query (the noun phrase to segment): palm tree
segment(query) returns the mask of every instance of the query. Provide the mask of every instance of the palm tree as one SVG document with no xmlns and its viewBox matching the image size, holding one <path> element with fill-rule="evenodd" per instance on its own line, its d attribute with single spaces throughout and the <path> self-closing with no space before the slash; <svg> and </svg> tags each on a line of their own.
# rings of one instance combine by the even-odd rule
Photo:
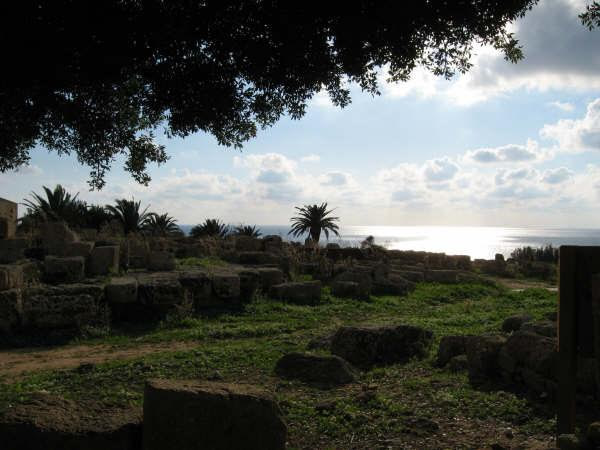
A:
<svg viewBox="0 0 600 450">
<path fill-rule="evenodd" d="M 170 216 L 166 213 L 162 214 L 151 213 L 146 224 L 144 228 L 147 232 L 154 236 L 170 236 L 181 233 L 180 227 L 176 224 L 177 220 Z"/>
<path fill-rule="evenodd" d="M 339 227 L 335 222 L 339 221 L 339 217 L 333 217 L 329 216 L 333 210 L 327 211 L 327 203 L 322 203 L 320 206 L 316 205 L 306 205 L 303 207 L 295 207 L 299 215 L 291 218 L 292 227 L 289 233 L 296 237 L 308 232 L 312 241 L 318 244 L 322 230 L 328 240 L 330 231 L 339 237 Z"/>
<path fill-rule="evenodd" d="M 224 238 L 230 231 L 230 227 L 222 222 L 218 219 L 207 219 L 201 224 L 197 225 L 192 228 L 190 232 L 191 236 L 196 237 L 219 237 Z"/>
<path fill-rule="evenodd" d="M 254 225 L 255 226 L 245 225 L 240 225 L 235 227 L 233 233 L 237 235 L 244 236 L 249 236 L 254 238 L 258 238 L 262 235 L 261 231 Z"/>
<path fill-rule="evenodd" d="M 46 198 L 34 192 L 31 192 L 32 199 L 24 199 L 23 205 L 27 207 L 29 215 L 33 216 L 45 221 L 64 221 L 70 224 L 78 223 L 81 202 L 77 200 L 78 194 L 72 195 L 65 190 L 60 184 L 56 184 L 54 191 L 43 185 Z"/>
<path fill-rule="evenodd" d="M 92 204 L 88 205 L 84 203 L 85 208 L 83 212 L 83 222 L 86 228 L 92 228 L 98 231 L 102 228 L 102 226 L 109 222 L 112 217 L 105 207 L 98 205 Z"/>
<path fill-rule="evenodd" d="M 142 231 L 153 213 L 147 212 L 148 206 L 142 211 L 140 211 L 141 203 L 140 201 L 121 199 L 115 199 L 115 206 L 111 205 L 106 205 L 106 209 L 110 213 L 112 218 L 120 222 L 126 235 L 132 232 L 137 232 Z"/>
</svg>

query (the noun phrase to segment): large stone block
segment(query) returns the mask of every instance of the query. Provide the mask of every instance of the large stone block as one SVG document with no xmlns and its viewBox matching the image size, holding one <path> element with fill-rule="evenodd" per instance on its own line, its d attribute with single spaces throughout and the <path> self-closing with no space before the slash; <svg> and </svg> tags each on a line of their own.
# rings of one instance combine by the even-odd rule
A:
<svg viewBox="0 0 600 450">
<path fill-rule="evenodd" d="M 208 273 L 203 270 L 196 269 L 183 272 L 179 274 L 179 281 L 184 288 L 186 290 L 192 301 L 195 309 L 201 309 L 207 307 L 212 306 L 213 302 L 212 295 L 212 284 Z"/>
<path fill-rule="evenodd" d="M 0 264 L 9 264 L 20 260 L 26 258 L 25 252 L 29 245 L 29 241 L 26 239 L 20 239 L 0 239 Z"/>
<path fill-rule="evenodd" d="M 283 283 L 285 280 L 284 272 L 277 268 L 259 268 L 258 272 L 260 279 L 260 286 L 264 292 L 268 292 L 270 288 L 274 285 Z"/>
<path fill-rule="evenodd" d="M 279 256 L 273 253 L 268 252 L 256 251 L 251 252 L 247 251 L 248 252 L 240 252 L 238 255 L 238 259 L 240 264 L 256 265 L 260 265 L 271 264 L 275 265 L 279 264 L 280 260 Z"/>
<path fill-rule="evenodd" d="M 17 220 L 18 204 L 14 202 L 1 198 L 0 199 L 0 239 L 9 239 L 14 237 L 16 232 Z"/>
<path fill-rule="evenodd" d="M 109 305 L 116 304 L 127 304 L 136 303 L 137 301 L 138 281 L 133 277 L 113 277 L 105 287 L 105 292 L 106 300 Z"/>
<path fill-rule="evenodd" d="M 436 365 L 439 367 L 443 367 L 453 358 L 460 355 L 466 355 L 467 340 L 471 337 L 464 335 L 449 335 L 442 338 L 439 345 L 436 361 Z"/>
<path fill-rule="evenodd" d="M 458 271 L 454 270 L 427 270 L 425 273 L 425 281 L 430 282 L 452 284 L 457 282 Z"/>
<path fill-rule="evenodd" d="M 44 277 L 47 282 L 52 283 L 71 283 L 81 281 L 85 275 L 85 258 L 80 256 L 72 257 L 66 257 L 46 256 L 44 260 Z"/>
<path fill-rule="evenodd" d="M 263 240 L 249 236 L 235 236 L 235 250 L 239 252 L 244 251 L 259 251 L 263 250 Z"/>
<path fill-rule="evenodd" d="M 390 275 L 388 279 L 373 283 L 372 291 L 373 295 L 384 295 L 403 296 L 407 294 L 414 289 L 414 283 L 411 282 L 398 275 Z"/>
<path fill-rule="evenodd" d="M 148 269 L 154 271 L 170 271 L 175 269 L 176 265 L 174 254 L 167 251 L 151 251 L 149 255 L 148 264 Z"/>
<path fill-rule="evenodd" d="M 215 273 L 211 275 L 213 295 L 217 298 L 228 303 L 236 301 L 240 299 L 240 276 L 234 273 Z"/>
<path fill-rule="evenodd" d="M 276 235 L 268 235 L 263 237 L 263 243 L 265 252 L 277 253 L 281 252 L 283 245 L 283 241 L 281 237 Z"/>
<path fill-rule="evenodd" d="M 51 394 L 34 394 L 27 401 L 8 409 L 0 421 L 0 433 L 3 450 L 23 450 L 27 449 L 54 450 L 139 450 L 141 446 L 141 413 L 139 408 L 128 408 L 122 409 L 110 407 L 94 402 L 77 403 Z"/>
<path fill-rule="evenodd" d="M 343 359 L 337 356 L 321 356 L 297 353 L 291 353 L 285 355 L 276 362 L 275 373 L 282 378 L 293 379 L 297 379 L 309 383 L 313 383 L 326 386 L 330 386 L 347 384 L 355 381 L 354 371 L 350 364 Z"/>
<path fill-rule="evenodd" d="M 94 247 L 94 242 L 81 241 L 79 242 L 72 242 L 65 244 L 64 249 L 61 253 L 61 256 L 71 257 L 74 256 L 81 256 L 85 258 L 89 258 L 91 254 Z"/>
<path fill-rule="evenodd" d="M 276 299 L 292 303 L 301 304 L 306 304 L 310 305 L 319 303 L 321 299 L 321 289 L 322 285 L 320 281 L 307 281 L 303 282 L 292 282 L 284 283 L 272 286 L 269 292 L 269 296 Z"/>
<path fill-rule="evenodd" d="M 70 229 L 66 223 L 62 222 L 45 222 L 39 225 L 39 235 L 42 243 L 42 247 L 47 250 L 48 254 L 61 256 L 67 243 L 80 241 L 78 235 Z"/>
<path fill-rule="evenodd" d="M 403 278 L 411 282 L 415 283 L 424 282 L 424 271 L 408 270 L 399 270 L 395 269 L 390 272 L 390 276 L 398 276 Z"/>
<path fill-rule="evenodd" d="M 17 288 L 21 288 L 23 285 L 23 274 L 22 265 L 12 264 L 10 265 L 0 265 L 0 291 Z"/>
<path fill-rule="evenodd" d="M 88 273 L 93 276 L 99 276 L 113 274 L 117 274 L 119 271 L 119 255 L 120 253 L 118 245 L 107 245 L 105 246 L 100 246 L 94 247 L 90 255 Z"/>
<path fill-rule="evenodd" d="M 128 239 L 127 243 L 129 251 L 129 268 L 136 269 L 147 268 L 150 255 L 150 250 L 148 242 L 146 240 L 135 238 L 131 238 L 133 239 Z"/>
<path fill-rule="evenodd" d="M 22 321 L 24 328 L 32 331 L 61 330 L 76 331 L 88 326 L 108 326 L 104 297 L 104 287 L 99 284 L 69 284 L 54 286 L 42 286 L 23 289 L 22 305 L 23 311 Z"/>
<path fill-rule="evenodd" d="M 490 379 L 494 379 L 500 377 L 499 353 L 506 341 L 505 337 L 498 335 L 484 335 L 480 336 L 474 336 L 466 341 L 469 376 L 470 382 L 478 384 L 484 382 Z"/>
<path fill-rule="evenodd" d="M 334 293 L 334 295 L 345 297 L 352 297 L 356 298 L 367 299 L 370 297 L 373 285 L 372 278 L 370 271 L 364 270 L 349 270 L 342 273 L 337 276 L 332 287 L 338 294 Z M 346 285 L 346 295 L 342 292 L 344 282 L 352 282 L 357 283 L 358 287 L 354 295 L 349 295 L 348 289 L 348 285 Z"/>
<path fill-rule="evenodd" d="M 431 331 L 418 327 L 407 325 L 397 325 L 399 326 L 379 327 L 368 328 L 364 327 L 341 327 L 334 335 L 331 342 L 331 352 L 359 367 L 370 367 L 374 365 L 384 365 L 405 362 L 414 357 L 425 357 L 434 336 Z"/>
<path fill-rule="evenodd" d="M 15 331 L 18 327 L 20 323 L 20 319 L 22 312 L 22 294 L 20 289 L 9 289 L 11 290 L 0 291 L 0 335 L 4 334 L 7 335 Z"/>
<path fill-rule="evenodd" d="M 255 388 L 241 385 L 210 383 L 201 383 L 194 381 L 151 380 L 147 382 L 144 393 L 143 450 L 193 450 L 200 449 L 223 450 L 243 449 L 248 450 L 279 450 L 285 448 L 287 430 L 278 406 L 267 394 Z"/>
<path fill-rule="evenodd" d="M 350 281 L 334 281 L 331 285 L 331 294 L 336 297 L 343 298 L 352 298 L 359 299 L 365 296 L 361 294 L 360 285 L 358 282 Z"/>
<path fill-rule="evenodd" d="M 138 300 L 144 306 L 140 312 L 140 319 L 147 315 L 153 318 L 161 318 L 174 309 L 176 305 L 184 305 L 192 302 L 191 293 L 181 284 L 176 273 L 167 272 L 140 276 L 138 279 Z"/>
<path fill-rule="evenodd" d="M 240 281 L 240 298 L 243 302 L 247 302 L 251 301 L 254 297 L 260 285 L 260 278 L 259 271 L 253 269 L 249 269 L 240 270 L 238 274 Z"/>
</svg>

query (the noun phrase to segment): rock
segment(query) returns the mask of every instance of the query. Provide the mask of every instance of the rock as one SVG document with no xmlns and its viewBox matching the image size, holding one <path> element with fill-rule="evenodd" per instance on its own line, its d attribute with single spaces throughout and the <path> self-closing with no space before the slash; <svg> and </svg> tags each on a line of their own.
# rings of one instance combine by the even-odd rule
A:
<svg viewBox="0 0 600 450">
<path fill-rule="evenodd" d="M 265 252 L 277 253 L 281 252 L 283 245 L 283 241 L 281 236 L 273 235 L 268 235 L 263 237 L 263 243 Z"/>
<path fill-rule="evenodd" d="M 202 309 L 212 305 L 212 283 L 207 271 L 195 269 L 180 273 L 179 277 L 179 281 L 190 297 L 193 303 L 195 309 Z"/>
<path fill-rule="evenodd" d="M 111 279 L 105 287 L 105 294 L 107 303 L 111 305 L 124 303 L 126 304 L 137 303 L 138 283 L 136 279 L 132 277 L 116 277 Z"/>
<path fill-rule="evenodd" d="M 331 345 L 332 337 L 333 339 L 333 334 L 329 334 L 329 335 L 317 337 L 310 340 L 307 345 L 307 349 L 311 350 L 315 350 L 319 349 L 324 350 L 329 350 Z"/>
<path fill-rule="evenodd" d="M 557 323 L 549 321 L 536 321 L 534 322 L 528 322 L 522 325 L 521 330 L 530 332 L 538 334 L 543 336 L 550 337 L 557 337 Z"/>
<path fill-rule="evenodd" d="M 238 272 L 240 283 L 240 297 L 241 301 L 245 302 L 249 302 L 253 300 L 258 289 L 260 285 L 260 274 L 258 270 L 250 269 L 245 269 Z"/>
<path fill-rule="evenodd" d="M 594 422 L 589 424 L 587 431 L 587 437 L 591 444 L 597 447 L 600 447 L 600 422 Z"/>
<path fill-rule="evenodd" d="M 359 282 L 349 281 L 334 281 L 331 285 L 331 294 L 336 297 L 343 298 L 351 298 L 360 299 L 364 298 L 364 294 L 361 291 Z"/>
<path fill-rule="evenodd" d="M 451 358 L 448 363 L 448 367 L 450 371 L 455 373 L 465 371 L 468 369 L 468 359 L 465 353 Z"/>
<path fill-rule="evenodd" d="M 43 247 L 49 255 L 56 255 L 61 256 L 67 243 L 78 242 L 79 238 L 76 233 L 71 230 L 65 222 L 44 222 L 39 225 L 39 237 Z"/>
<path fill-rule="evenodd" d="M 340 357 L 359 367 L 369 367 L 375 365 L 383 365 L 404 362 L 413 357 L 424 357 L 432 341 L 433 335 L 431 331 L 418 327 L 407 325 L 371 328 L 353 327 L 340 327 L 332 338 L 331 347 L 331 352 Z"/>
<path fill-rule="evenodd" d="M 372 294 L 375 295 L 387 295 L 402 296 L 407 295 L 410 291 L 414 289 L 414 283 L 411 282 L 399 276 L 395 275 L 390 275 L 388 279 L 381 281 L 373 283 Z"/>
<path fill-rule="evenodd" d="M 476 384 L 489 379 L 493 379 L 499 376 L 499 370 L 498 357 L 500 350 L 507 340 L 503 336 L 495 335 L 484 335 L 480 336 L 473 336 L 466 341 L 469 376 L 470 381 Z"/>
<path fill-rule="evenodd" d="M 129 268 L 138 269 L 147 268 L 150 255 L 150 250 L 148 242 L 145 240 L 137 238 L 129 238 L 127 241 L 127 245 L 129 252 Z"/>
<path fill-rule="evenodd" d="M 216 273 L 211 276 L 212 282 L 212 287 L 213 295 L 226 303 L 235 302 L 240 300 L 240 276 L 234 273 Z"/>
<path fill-rule="evenodd" d="M 257 251 L 263 251 L 263 240 L 249 236 L 240 235 L 235 237 L 235 250 L 239 252 L 244 251 L 248 251 L 252 252 Z"/>
<path fill-rule="evenodd" d="M 98 246 L 93 249 L 89 261 L 88 273 L 93 276 L 99 276 L 111 274 L 117 274 L 119 271 L 119 245 L 107 245 L 105 246 Z"/>
<path fill-rule="evenodd" d="M 18 261 L 26 257 L 25 253 L 29 246 L 29 242 L 27 239 L 19 238 L 13 239 L 0 239 L 0 264 L 10 264 Z"/>
<path fill-rule="evenodd" d="M 439 367 L 444 367 L 453 357 L 466 354 L 466 342 L 469 336 L 461 335 L 456 336 L 444 336 L 441 340 L 438 349 L 436 364 Z"/>
<path fill-rule="evenodd" d="M 563 434 L 558 436 L 557 441 L 557 447 L 561 450 L 578 450 L 582 448 L 580 444 L 579 438 L 574 434 Z"/>
<path fill-rule="evenodd" d="M 175 259 L 174 255 L 167 251 L 150 251 L 148 259 L 148 269 L 152 271 L 169 271 L 174 270 L 176 266 Z"/>
<path fill-rule="evenodd" d="M 239 252 L 238 259 L 240 264 L 255 265 L 263 265 L 267 264 L 278 265 L 280 261 L 280 257 L 274 253 L 263 251 L 248 251 L 244 252 Z"/>
<path fill-rule="evenodd" d="M 521 329 L 510 336 L 507 340 L 499 355 L 499 363 L 503 370 L 510 373 L 515 371 L 518 368 L 527 368 L 547 378 L 556 380 L 559 361 L 555 340 L 550 338 L 526 331 Z"/>
<path fill-rule="evenodd" d="M 267 394 L 255 388 L 242 385 L 189 381 L 151 380 L 146 383 L 144 394 L 143 450 L 193 450 L 200 449 L 223 450 L 239 449 L 256 450 L 279 450 L 285 448 L 287 429 L 278 406 Z"/>
<path fill-rule="evenodd" d="M 275 373 L 282 378 L 293 379 L 297 379 L 309 383 L 314 383 L 329 386 L 348 384 L 354 382 L 355 378 L 352 367 L 342 358 L 335 356 L 320 356 L 298 353 L 291 353 L 285 355 L 276 362 Z"/>
<path fill-rule="evenodd" d="M 280 284 L 284 282 L 284 272 L 277 268 L 260 268 L 257 269 L 260 279 L 260 285 L 264 292 L 268 292 L 273 285 Z"/>
<path fill-rule="evenodd" d="M 148 314 L 154 317 L 163 317 L 177 305 L 181 305 L 191 301 L 190 294 L 182 285 L 175 274 L 167 273 L 157 274 L 145 275 L 138 278 L 138 300 L 144 306 L 143 311 Z"/>
<path fill-rule="evenodd" d="M 22 312 L 22 299 L 21 290 L 17 289 L 11 289 L 9 290 L 0 291 L 0 334 L 8 335 L 14 332 L 20 326 L 20 319 Z"/>
<path fill-rule="evenodd" d="M 23 270 L 22 265 L 12 264 L 10 265 L 0 265 L 0 291 L 19 288 L 23 286 Z"/>
<path fill-rule="evenodd" d="M 416 283 L 424 281 L 424 272 L 420 271 L 402 270 L 391 270 L 390 275 L 394 276 L 398 276 L 403 278 L 411 282 Z"/>
<path fill-rule="evenodd" d="M 0 432 L 3 450 L 41 449 L 46 450 L 113 450 L 139 450 L 142 436 L 141 417 L 139 408 L 130 408 L 120 409 L 93 402 L 76 403 L 50 394 L 35 394 L 25 403 L 16 405 L 8 409 L 6 413 L 0 420 Z"/>
<path fill-rule="evenodd" d="M 426 282 L 432 282 L 449 284 L 456 283 L 457 279 L 458 271 L 454 270 L 427 270 L 424 275 Z"/>
<path fill-rule="evenodd" d="M 108 327 L 108 318 L 104 302 L 104 287 L 99 284 L 66 284 L 55 286 L 43 286 L 24 288 L 22 294 L 22 325 L 29 332 L 46 332 L 50 331 L 70 334 L 77 333 L 86 327 Z"/>
<path fill-rule="evenodd" d="M 61 255 L 62 256 L 70 257 L 75 256 L 81 256 L 85 258 L 89 258 L 94 246 L 94 242 L 89 242 L 81 241 L 79 242 L 70 242 L 65 245 Z"/>
<path fill-rule="evenodd" d="M 370 297 L 373 283 L 372 282 L 371 274 L 367 271 L 349 270 L 336 276 L 335 280 L 332 286 L 333 295 L 341 297 L 348 297 L 362 299 L 369 299 Z M 347 282 L 357 283 L 353 288 L 352 285 L 343 285 Z"/>
<path fill-rule="evenodd" d="M 269 292 L 270 297 L 280 300 L 298 304 L 306 304 L 310 305 L 319 303 L 321 299 L 321 281 L 305 281 L 303 282 L 293 282 L 283 283 L 272 286 Z"/>
<path fill-rule="evenodd" d="M 518 315 L 510 316 L 503 321 L 502 327 L 502 331 L 509 333 L 516 331 L 520 329 L 522 325 L 533 320 L 533 317 L 529 314 L 520 314 Z"/>
<path fill-rule="evenodd" d="M 85 260 L 82 256 L 70 257 L 64 257 L 46 256 L 44 260 L 44 277 L 47 282 L 52 283 L 71 283 L 81 281 L 85 276 Z"/>
</svg>

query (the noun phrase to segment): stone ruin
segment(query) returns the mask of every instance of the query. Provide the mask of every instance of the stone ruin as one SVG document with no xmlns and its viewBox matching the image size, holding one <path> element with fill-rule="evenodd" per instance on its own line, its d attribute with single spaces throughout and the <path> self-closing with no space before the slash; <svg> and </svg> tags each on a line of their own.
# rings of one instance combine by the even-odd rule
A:
<svg viewBox="0 0 600 450">
<path fill-rule="evenodd" d="M 14 202 L 1 198 L 0 199 L 0 239 L 10 239 L 14 238 L 16 234 L 17 224 L 18 204 Z"/>
</svg>

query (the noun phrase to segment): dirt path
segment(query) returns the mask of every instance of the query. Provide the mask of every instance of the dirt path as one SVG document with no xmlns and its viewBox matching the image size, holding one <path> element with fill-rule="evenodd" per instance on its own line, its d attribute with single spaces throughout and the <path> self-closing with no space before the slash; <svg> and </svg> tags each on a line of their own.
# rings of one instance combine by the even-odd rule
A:
<svg viewBox="0 0 600 450">
<path fill-rule="evenodd" d="M 197 347 L 199 342 L 176 342 L 149 344 L 141 344 L 131 348 L 118 349 L 108 345 L 78 345 L 45 349 L 28 349 L 6 350 L 0 351 L 0 376 L 9 379 L 18 378 L 28 372 L 43 370 L 68 369 L 77 367 L 82 364 L 97 364 L 109 361 L 134 359 L 152 353 L 184 351 Z"/>
<path fill-rule="evenodd" d="M 550 291 L 557 291 L 558 289 L 556 285 L 548 282 L 533 280 L 506 278 L 490 276 L 486 276 L 486 278 L 491 280 L 512 290 L 523 290 L 529 288 L 541 288 L 546 289 Z"/>
</svg>

